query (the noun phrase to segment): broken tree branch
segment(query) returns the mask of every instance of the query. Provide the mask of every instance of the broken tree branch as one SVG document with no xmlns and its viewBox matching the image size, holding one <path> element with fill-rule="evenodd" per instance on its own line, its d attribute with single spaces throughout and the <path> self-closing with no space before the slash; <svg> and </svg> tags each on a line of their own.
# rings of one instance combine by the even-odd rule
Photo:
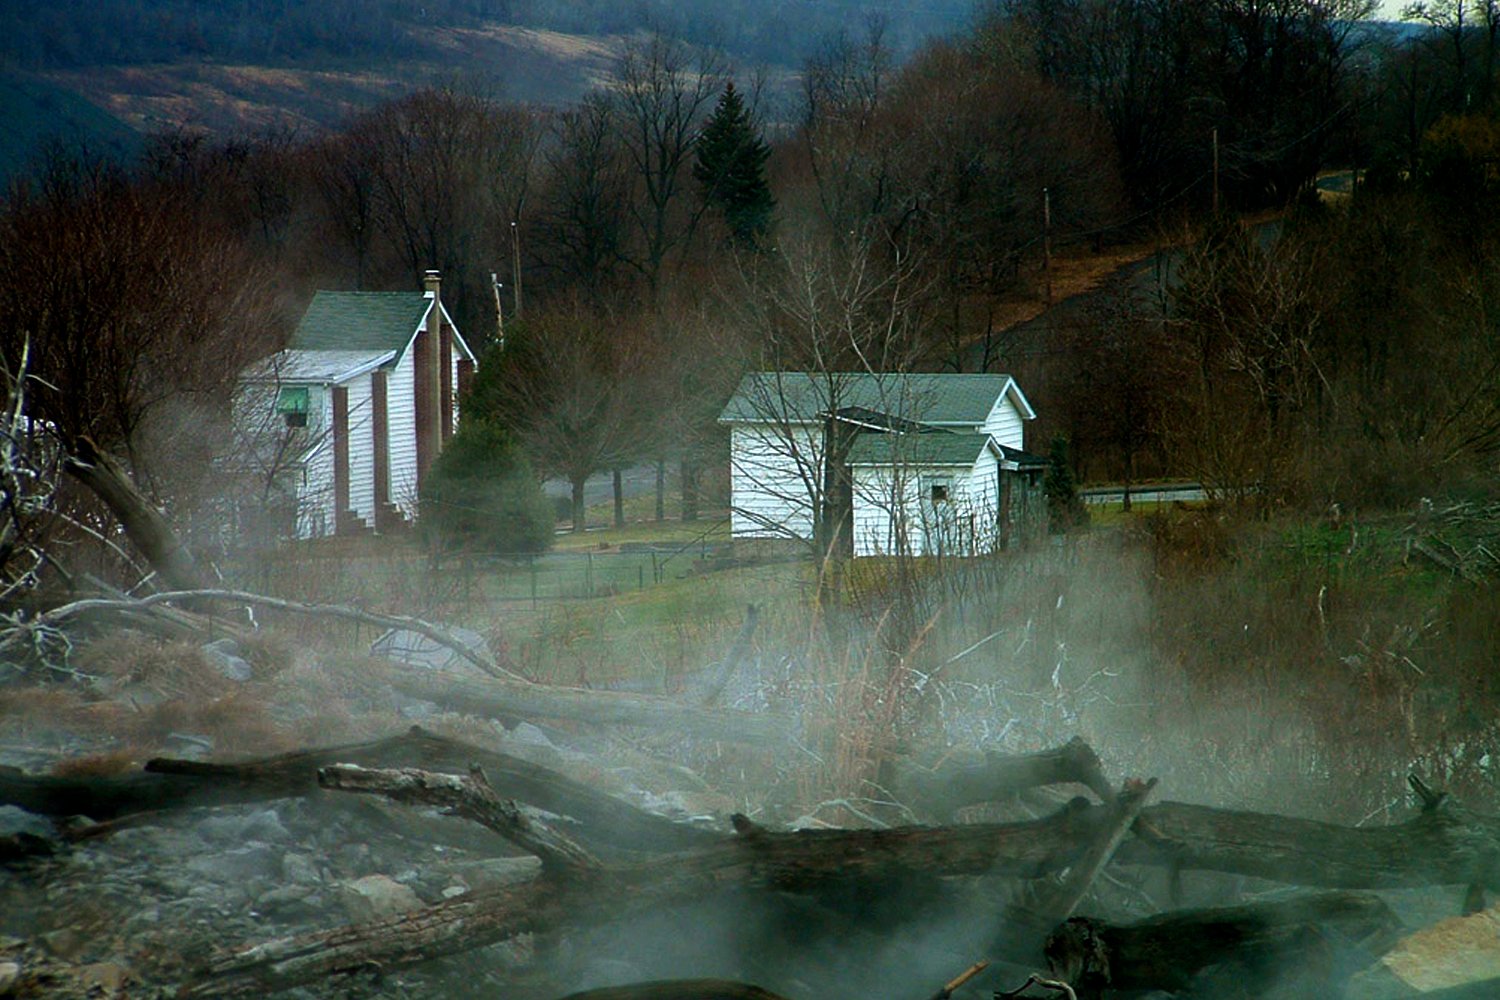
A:
<svg viewBox="0 0 1500 1000">
<path fill-rule="evenodd" d="M 397 769 L 371 769 L 353 765 L 335 765 L 318 769 L 318 784 L 325 789 L 381 795 L 398 802 L 441 806 L 453 814 L 479 823 L 541 859 L 543 870 L 557 877 L 575 877 L 600 871 L 602 863 L 568 837 L 538 820 L 526 817 L 514 802 L 501 799 L 489 784 L 482 769 L 475 764 L 467 777 L 429 772 L 413 768 Z"/>
<path fill-rule="evenodd" d="M 578 821 L 584 835 L 594 841 L 629 850 L 664 851 L 722 840 L 722 835 L 651 814 L 531 762 L 438 735 L 414 726 L 403 735 L 372 742 L 308 750 L 239 763 L 219 763 L 159 758 L 148 761 L 142 773 L 81 778 L 29 775 L 0 767 L 0 804 L 14 804 L 37 814 L 54 817 L 85 815 L 101 822 L 158 810 L 316 794 L 318 769 L 340 762 L 379 767 L 401 766 L 463 771 L 476 761 L 503 795 Z"/>
<path fill-rule="evenodd" d="M 118 519 L 127 536 L 167 584 L 175 590 L 191 590 L 205 586 L 209 580 L 197 564 L 191 552 L 160 511 L 134 484 L 121 464 L 86 436 L 76 442 L 70 455 L 63 462 L 63 469 L 91 489 Z"/>
<path fill-rule="evenodd" d="M 1029 989 L 1034 986 L 1063 994 L 1069 1000 L 1078 1000 L 1076 993 L 1068 983 L 1063 981 L 1045 978 L 1033 973 L 1028 978 L 1020 987 L 1009 991 L 999 991 L 995 993 L 996 998 L 1019 998 Z"/>
<path fill-rule="evenodd" d="M 897 757 L 888 762 L 881 784 L 917 813 L 946 821 L 961 807 L 1001 799 L 1027 789 L 1053 784 L 1076 783 L 1090 789 L 1105 803 L 1115 795 L 1093 748 L 1076 736 L 1063 746 L 1028 754 L 1011 755 L 994 753 L 950 755 L 931 765 Z"/>
<path fill-rule="evenodd" d="M 389 615 L 346 606 L 310 604 L 236 590 L 199 588 L 158 593 L 140 599 L 88 598 L 60 606 L 35 617 L 27 625 L 34 627 L 57 627 L 72 619 L 88 614 L 115 613 L 129 614 L 142 612 L 176 602 L 224 601 L 274 609 L 300 615 L 335 618 L 388 628 L 408 629 L 451 649 L 480 670 L 494 678 L 531 687 L 532 682 L 508 671 L 441 628 L 425 621 L 405 616 Z M 0 643 L 2 651 L 11 640 L 7 639 Z"/>
<path fill-rule="evenodd" d="M 1014 918 L 1029 922 L 1040 931 L 1039 937 L 1072 915 L 1097 877 L 1114 857 L 1119 846 L 1128 834 L 1157 783 L 1155 778 L 1145 782 L 1129 781 L 1114 802 L 1110 804 L 1108 821 L 1101 825 L 1083 857 L 1068 869 L 1061 881 L 1033 887 L 1024 901 L 1016 908 Z"/>
</svg>

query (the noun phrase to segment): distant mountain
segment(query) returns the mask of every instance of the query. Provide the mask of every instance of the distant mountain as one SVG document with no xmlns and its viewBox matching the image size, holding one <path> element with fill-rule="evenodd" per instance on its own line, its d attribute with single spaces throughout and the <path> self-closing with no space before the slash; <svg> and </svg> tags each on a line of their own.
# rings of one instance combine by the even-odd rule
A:
<svg viewBox="0 0 1500 1000">
<path fill-rule="evenodd" d="M 235 0 L 92 0 L 88 3 L 7 4 L 0 11 L 0 56 L 22 69 L 47 70 L 170 62 L 191 58 L 273 65 L 328 59 L 423 59 L 440 53 L 428 30 L 504 26 L 591 36 L 620 36 L 659 28 L 692 42 L 718 45 L 740 59 L 783 65 L 798 64 L 825 36 L 838 31 L 862 32 L 872 18 L 885 23 L 887 44 L 901 52 L 931 36 L 956 30 L 971 16 L 974 0 L 862 0 L 719 0 L 711 4 L 696 0 Z"/>
<path fill-rule="evenodd" d="M 338 124 L 359 110 L 434 82 L 461 82 L 512 100 L 553 105 L 570 102 L 610 76 L 614 60 L 629 38 L 657 28 L 693 43 L 719 46 L 741 67 L 766 67 L 783 82 L 827 38 L 841 31 L 861 37 L 872 23 L 882 23 L 885 44 L 900 55 L 935 35 L 957 31 L 971 15 L 972 0 L 717 0 L 427 0 L 161 0 L 74 0 L 36 5 L 0 4 L 0 66 L 11 67 L 0 107 L 0 170 L 7 176 L 24 166 L 53 135 L 84 141 L 101 152 L 133 153 L 145 134 L 186 128 L 223 136 L 271 129 L 304 132 Z"/>
<path fill-rule="evenodd" d="M 74 151 L 86 151 L 89 155 L 121 160 L 133 157 L 141 147 L 143 136 L 118 118 L 69 90 L 33 75 L 13 72 L 0 72 L 0 147 L 0 186 L 35 167 L 49 146 L 57 144 Z"/>
</svg>

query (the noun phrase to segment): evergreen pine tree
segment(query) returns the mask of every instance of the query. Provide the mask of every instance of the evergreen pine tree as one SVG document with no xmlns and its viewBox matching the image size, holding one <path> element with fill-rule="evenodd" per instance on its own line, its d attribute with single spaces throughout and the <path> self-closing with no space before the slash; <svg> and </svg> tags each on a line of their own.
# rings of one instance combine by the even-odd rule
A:
<svg viewBox="0 0 1500 1000">
<path fill-rule="evenodd" d="M 1068 441 L 1063 435 L 1057 435 L 1052 441 L 1043 485 L 1048 507 L 1050 529 L 1055 534 L 1088 524 L 1088 514 L 1081 497 L 1078 493 L 1070 459 Z"/>
<path fill-rule="evenodd" d="M 697 157 L 692 173 L 701 187 L 705 201 L 721 210 L 735 240 L 753 245 L 768 229 L 774 203 L 765 174 L 765 164 L 771 150 L 757 131 L 734 85 L 729 82 L 697 141 Z"/>
</svg>

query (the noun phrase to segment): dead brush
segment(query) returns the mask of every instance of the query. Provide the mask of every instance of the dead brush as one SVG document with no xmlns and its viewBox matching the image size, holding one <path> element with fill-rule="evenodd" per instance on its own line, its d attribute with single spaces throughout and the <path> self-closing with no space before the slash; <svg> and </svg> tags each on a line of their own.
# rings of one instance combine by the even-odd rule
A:
<svg viewBox="0 0 1500 1000">
<path fill-rule="evenodd" d="M 815 813 L 827 806 L 833 807 L 832 815 L 821 817 L 834 824 L 869 825 L 873 820 L 867 805 L 880 798 L 876 777 L 882 760 L 906 738 L 905 728 L 917 715 L 914 699 L 921 694 L 907 663 L 918 654 L 934 622 L 927 621 L 899 654 L 891 653 L 881 633 L 894 614 L 888 609 L 861 642 L 845 635 L 839 642 L 825 630 L 815 630 L 814 643 L 807 659 L 811 687 L 822 696 L 809 703 L 807 731 L 816 755 L 814 766 L 802 770 L 798 784 L 798 796 Z"/>
<path fill-rule="evenodd" d="M 107 639 L 90 643 L 75 653 L 75 660 L 86 673 L 111 680 L 116 689 L 132 686 L 161 698 L 187 698 L 199 700 L 222 696 L 232 689 L 235 683 L 222 675 L 199 646 L 186 642 L 164 641 L 130 633 L 115 633 Z"/>
</svg>

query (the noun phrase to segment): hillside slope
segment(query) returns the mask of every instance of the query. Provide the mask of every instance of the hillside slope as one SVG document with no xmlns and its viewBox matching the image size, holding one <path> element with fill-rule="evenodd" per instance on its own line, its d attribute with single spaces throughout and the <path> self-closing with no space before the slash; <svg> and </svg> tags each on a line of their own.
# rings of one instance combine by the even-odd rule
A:
<svg viewBox="0 0 1500 1000">
<path fill-rule="evenodd" d="M 138 131 L 92 102 L 81 97 L 70 88 L 29 74 L 0 71 L 0 106 L 3 110 L 3 127 L 0 131 L 0 185 L 34 166 L 50 144 L 59 143 L 68 148 L 110 158 L 127 158 L 138 152 L 143 138 Z"/>
</svg>

